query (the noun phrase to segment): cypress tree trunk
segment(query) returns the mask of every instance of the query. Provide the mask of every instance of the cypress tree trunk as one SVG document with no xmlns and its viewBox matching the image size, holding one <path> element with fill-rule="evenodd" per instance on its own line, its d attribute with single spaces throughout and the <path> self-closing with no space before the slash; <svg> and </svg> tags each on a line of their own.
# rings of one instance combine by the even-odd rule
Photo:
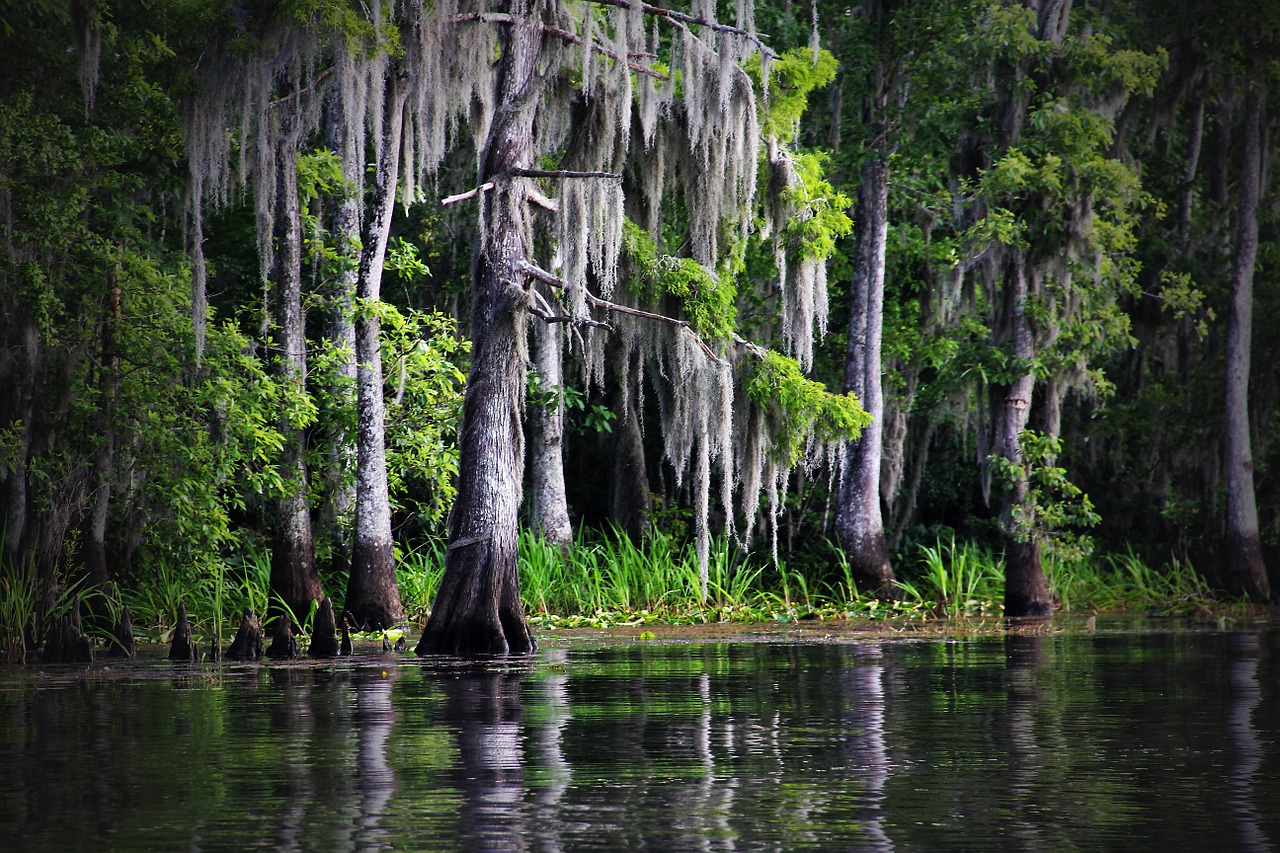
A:
<svg viewBox="0 0 1280 853">
<path fill-rule="evenodd" d="M 568 513 L 563 460 L 564 412 L 563 397 L 558 396 L 554 407 L 533 406 L 529 409 L 530 516 L 532 527 L 548 542 L 564 548 L 572 544 L 573 532 Z M 534 364 L 544 388 L 559 390 L 563 384 L 562 357 L 562 332 L 559 324 L 535 322 L 533 326 L 534 350 Z"/>
<path fill-rule="evenodd" d="M 342 399 L 344 407 L 352 402 L 356 377 L 355 332 L 353 317 L 353 298 L 356 294 L 360 248 L 360 201 L 357 188 L 361 185 L 362 174 L 355 173 L 360 163 L 349 163 L 344 175 L 349 186 L 339 191 L 331 201 L 333 210 L 330 228 L 338 254 L 345 264 L 335 277 L 329 297 L 329 318 L 327 330 L 330 345 L 349 354 L 339 368 L 337 386 L 331 389 L 332 396 Z M 350 572 L 352 544 L 350 525 L 355 503 L 355 487 L 346 474 L 355 464 L 355 441 L 343 420 L 330 426 L 326 500 L 320 514 L 321 528 L 329 538 L 332 567 L 336 573 L 346 574 Z M 345 148 L 347 131 L 339 105 L 331 102 L 327 119 L 327 143 L 332 151 L 341 152 Z"/>
<path fill-rule="evenodd" d="M 1270 598 L 1271 591 L 1262 557 L 1253 473 L 1248 394 L 1251 359 L 1251 335 L 1254 268 L 1258 245 L 1258 208 L 1261 185 L 1261 143 L 1265 93 L 1256 82 L 1247 86 L 1244 111 L 1242 172 L 1238 190 L 1239 216 L 1231 288 L 1231 304 L 1227 323 L 1225 425 L 1226 433 L 1227 524 L 1224 581 L 1231 592 L 1263 600 Z"/>
<path fill-rule="evenodd" d="M 610 519 L 636 544 L 641 543 L 648 532 L 652 507 L 639 416 L 636 384 L 643 380 L 638 369 L 633 372 L 631 358 L 619 353 L 613 362 L 620 365 L 617 375 L 618 381 L 613 408 L 616 415 L 616 424 L 613 435 L 614 439 L 613 470 L 609 489 Z"/>
<path fill-rule="evenodd" d="M 30 509 L 28 467 L 32 448 L 36 390 L 40 368 L 41 350 L 38 327 L 29 312 L 16 307 L 10 317 L 17 328 L 0 358 L 0 392 L 10 397 L 4 401 L 6 411 L 5 428 L 20 420 L 19 443 L 15 456 L 0 472 L 0 484 L 5 486 L 6 504 L 0 530 L 3 548 L 0 558 L 4 565 L 16 567 L 24 553 L 24 537 L 27 533 Z M 8 309 L 16 300 L 6 299 Z"/>
<path fill-rule="evenodd" d="M 1044 574 L 1039 541 L 1016 524 L 1016 515 L 1029 509 L 1029 485 L 1024 469 L 1019 437 L 1028 422 L 1035 381 L 1035 374 L 1029 369 L 1016 378 L 1007 389 L 999 407 L 1000 417 L 996 448 L 1002 458 L 1012 463 L 1011 470 L 1016 472 L 1011 483 L 1005 484 L 1002 496 L 1000 519 L 1006 549 L 1005 615 L 1014 617 L 1051 615 L 1053 610 L 1051 597 Z M 1034 342 L 1030 318 L 1026 313 L 1029 291 L 1025 254 L 1015 249 L 1006 278 L 1007 302 L 1009 306 L 1014 357 L 1028 364 L 1034 355 Z"/>
<path fill-rule="evenodd" d="M 353 625 L 369 630 L 384 629 L 403 619 L 404 613 L 395 576 L 385 453 L 385 407 L 378 318 L 371 310 L 380 297 L 380 284 L 395 198 L 407 88 L 397 76 L 388 85 L 386 123 L 378 159 L 374 206 L 368 225 L 360 264 L 358 294 L 362 304 L 356 318 L 356 341 L 358 418 L 355 538 L 345 611 Z"/>
<path fill-rule="evenodd" d="M 844 390 L 856 394 L 873 419 L 856 441 L 845 442 L 835 527 L 854 577 L 865 587 L 879 594 L 892 592 L 895 577 L 889 558 L 880 505 L 880 479 L 884 406 L 881 385 L 881 348 L 887 214 L 887 162 L 875 156 L 863 165 L 856 217 L 855 264 Z"/>
<path fill-rule="evenodd" d="M 104 590 L 109 577 L 106 549 L 106 539 L 112 494 L 115 440 L 113 411 L 119 390 L 119 365 L 115 347 L 116 333 L 120 319 L 120 287 L 113 279 L 109 284 L 102 327 L 102 340 L 99 365 L 101 402 L 97 418 L 98 446 L 95 453 L 90 493 L 87 497 L 87 512 L 81 524 L 81 541 L 78 555 L 88 590 Z M 99 598 L 90 595 L 86 601 L 86 617 L 92 627 L 110 628 L 110 620 Z"/>
<path fill-rule="evenodd" d="M 297 393 L 305 392 L 306 364 L 305 322 L 301 300 L 301 267 L 302 233 L 296 170 L 298 128 L 291 101 L 281 107 L 281 131 L 277 145 L 277 170 L 276 223 L 278 239 L 274 268 L 275 309 L 278 351 L 277 368 L 284 379 L 295 386 Z M 308 481 L 303 431 L 285 421 L 281 426 L 284 442 L 279 465 L 285 481 L 290 484 L 290 492 L 278 502 L 271 566 L 270 589 L 289 606 L 298 619 L 306 618 L 311 602 L 322 598 L 320 579 L 316 570 L 307 486 Z"/>
<path fill-rule="evenodd" d="M 517 530 L 523 459 L 522 415 L 525 380 L 526 265 L 532 249 L 526 210 L 527 180 L 510 172 L 531 167 L 534 147 L 533 126 L 542 83 L 536 69 L 543 29 L 527 0 L 515 0 L 509 7 L 513 20 L 504 34 L 498 78 L 498 101 L 482 157 L 479 183 L 493 182 L 492 190 L 481 194 L 483 232 L 474 264 L 472 327 L 473 361 L 465 396 L 461 434 L 458 490 L 453 513 L 445 573 L 416 654 L 530 654 L 536 648 L 521 602 L 517 568 Z"/>
</svg>

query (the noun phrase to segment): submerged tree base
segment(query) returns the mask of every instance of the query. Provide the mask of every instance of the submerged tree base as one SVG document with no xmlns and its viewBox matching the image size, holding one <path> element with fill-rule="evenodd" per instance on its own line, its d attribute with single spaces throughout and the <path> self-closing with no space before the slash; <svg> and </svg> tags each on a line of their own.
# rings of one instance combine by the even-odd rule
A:
<svg viewBox="0 0 1280 853">
<path fill-rule="evenodd" d="M 526 655 L 535 653 L 538 647 L 522 611 L 505 619 L 492 617 L 457 617 L 441 620 L 439 625 L 433 617 L 416 647 L 415 654 L 419 656 L 434 655 L 447 655 L 460 657 Z"/>
</svg>

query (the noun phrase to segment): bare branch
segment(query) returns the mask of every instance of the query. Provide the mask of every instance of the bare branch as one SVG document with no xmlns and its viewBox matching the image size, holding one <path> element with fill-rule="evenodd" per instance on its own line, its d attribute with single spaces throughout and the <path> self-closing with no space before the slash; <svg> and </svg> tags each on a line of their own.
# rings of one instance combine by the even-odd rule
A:
<svg viewBox="0 0 1280 853">
<path fill-rule="evenodd" d="M 696 333 L 689 322 L 661 314 L 646 311 L 612 302 L 596 296 L 584 287 L 583 291 L 586 301 L 594 307 L 607 311 L 638 317 L 680 327 L 687 330 L 708 357 L 718 363 L 722 361 L 711 349 L 701 336 Z M 551 273 L 526 260 L 521 263 L 520 268 L 522 272 L 554 288 L 561 290 L 569 289 L 565 282 Z"/>
<path fill-rule="evenodd" d="M 579 326 L 587 326 L 604 329 L 610 332 L 616 331 L 611 325 L 588 318 L 576 319 L 570 316 L 557 314 L 541 293 L 537 289 L 531 288 L 527 291 L 540 305 L 530 304 L 527 309 L 533 314 L 548 323 L 568 323 L 573 325 L 575 329 Z"/>
<path fill-rule="evenodd" d="M 645 3 L 640 3 L 642 10 L 645 14 L 670 20 L 687 25 L 703 26 L 715 31 L 738 35 L 757 45 L 761 52 L 771 58 L 778 58 L 778 54 L 764 44 L 759 35 L 736 27 L 696 17 L 683 13 L 658 7 Z M 633 0 L 590 0 L 590 2 L 626 9 L 632 8 Z"/>
<path fill-rule="evenodd" d="M 335 69 L 330 67 L 313 78 L 307 86 L 297 88 L 292 92 L 282 96 L 268 103 L 268 108 L 274 108 L 292 100 L 300 98 L 301 95 L 308 94 L 317 90 L 322 82 L 330 76 L 331 76 Z"/>
<path fill-rule="evenodd" d="M 469 199 L 481 193 L 492 189 L 494 184 L 491 180 L 477 187 L 462 193 L 447 197 L 441 200 L 441 207 L 446 206 Z"/>
<path fill-rule="evenodd" d="M 611 302 L 603 299 L 585 290 L 586 300 L 593 306 L 611 312 L 620 313 L 669 324 L 685 329 L 709 358 L 715 363 L 723 362 L 711 349 L 701 336 L 696 333 L 688 321 L 680 320 L 669 316 L 645 311 Z"/>
<path fill-rule="evenodd" d="M 459 15 L 454 17 L 450 23 L 462 23 L 476 21 L 488 23 L 495 23 L 510 24 L 514 22 L 513 15 L 502 13 L 474 12 Z"/>
<path fill-rule="evenodd" d="M 541 178 L 557 178 L 564 179 L 593 178 L 614 179 L 621 180 L 622 174 L 598 171 L 574 171 L 513 168 L 507 171 L 507 174 L 520 177 Z"/>
<path fill-rule="evenodd" d="M 535 204 L 551 212 L 558 212 L 558 202 L 544 195 L 531 187 L 527 192 L 528 199 Z"/>
<path fill-rule="evenodd" d="M 598 44 L 592 44 L 592 50 L 617 62 L 624 62 L 631 71 L 661 80 L 670 80 L 668 76 L 642 65 L 630 61 L 630 58 L 650 58 L 652 54 L 630 54 L 625 58 L 609 50 Z M 548 34 L 553 35 L 571 44 L 582 45 L 582 38 L 569 31 L 554 26 L 544 25 L 543 31 Z"/>
<path fill-rule="evenodd" d="M 526 260 L 519 264 L 520 271 L 534 279 L 541 281 L 549 286 L 559 290 L 564 290 L 568 288 L 565 282 L 553 274 Z"/>
</svg>

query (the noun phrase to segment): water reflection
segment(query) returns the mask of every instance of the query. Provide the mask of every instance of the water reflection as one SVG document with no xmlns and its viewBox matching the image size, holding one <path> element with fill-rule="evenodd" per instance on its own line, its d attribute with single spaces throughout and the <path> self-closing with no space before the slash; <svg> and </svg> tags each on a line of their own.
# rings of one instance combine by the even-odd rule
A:
<svg viewBox="0 0 1280 853">
<path fill-rule="evenodd" d="M 1256 779 L 1263 762 L 1264 750 L 1253 721 L 1253 716 L 1261 701 L 1258 673 L 1260 642 L 1257 633 L 1241 633 L 1232 636 L 1232 645 L 1235 653 L 1229 667 L 1231 696 L 1227 722 L 1234 754 L 1230 774 L 1230 805 L 1235 816 L 1240 850 L 1259 851 L 1271 849 L 1261 825 L 1255 790 Z"/>
<path fill-rule="evenodd" d="M 866 842 L 863 849 L 871 851 L 889 851 L 895 848 L 888 832 L 885 806 L 885 786 L 890 774 L 890 763 L 885 728 L 886 705 L 884 657 L 884 649 L 881 643 L 870 643 L 856 648 L 855 664 L 846 670 L 843 682 L 848 710 L 844 719 L 847 733 L 845 747 L 850 763 L 852 780 L 860 782 L 865 791 L 865 816 L 861 821 L 865 830 Z"/>
<path fill-rule="evenodd" d="M 774 850 L 1117 849 L 1270 849 L 1280 835 L 1280 716 L 1274 667 L 1280 645 L 1275 632 L 1107 634 L 1082 636 L 1020 635 L 961 642 L 738 643 L 553 650 L 519 666 L 466 667 L 366 661 L 323 667 L 232 666 L 142 669 L 136 675 L 0 688 L 0 824 L 13 828 L 4 849 L 573 850 L 583 849 Z"/>
<path fill-rule="evenodd" d="M 356 763 L 359 797 L 358 806 L 352 809 L 352 850 L 369 851 L 392 849 L 388 831 L 382 824 L 390 801 L 396 790 L 396 777 L 388 759 L 387 745 L 396 720 L 396 713 L 392 699 L 394 684 L 399 672 L 392 668 L 380 675 L 353 679 L 355 694 Z"/>
<path fill-rule="evenodd" d="M 443 674 L 438 681 L 445 698 L 442 717 L 456 739 L 458 761 L 451 774 L 453 785 L 463 795 L 461 803 L 461 832 L 469 841 L 469 848 L 480 851 L 510 851 L 523 849 L 524 819 L 520 805 L 525 793 L 524 764 L 522 745 L 523 692 L 530 670 L 525 665 L 468 669 Z"/>
<path fill-rule="evenodd" d="M 1009 742 L 1009 792 L 1014 810 L 1010 822 L 1010 834 L 1017 849 L 1032 850 L 1048 849 L 1038 827 L 1036 789 L 1037 782 L 1043 775 L 1044 761 L 1035 726 L 1036 714 L 1043 704 L 1043 696 L 1038 684 L 1038 672 L 1046 660 L 1043 637 L 1036 634 L 1011 633 L 1005 637 L 1007 680 L 1007 722 Z"/>
</svg>

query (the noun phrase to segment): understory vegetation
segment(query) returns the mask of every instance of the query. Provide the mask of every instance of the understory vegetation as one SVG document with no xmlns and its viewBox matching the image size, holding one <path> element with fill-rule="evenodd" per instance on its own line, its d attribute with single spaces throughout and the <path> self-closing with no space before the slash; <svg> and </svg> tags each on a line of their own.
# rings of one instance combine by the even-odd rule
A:
<svg viewBox="0 0 1280 853">
<path fill-rule="evenodd" d="M 637 3 L 626 0 L 304 0 L 264 3 L 29 0 L 0 9 L 0 640 L 11 659 L 31 658 L 53 625 L 75 620 L 104 646 L 127 614 L 140 639 L 166 641 L 183 603 L 205 648 L 223 644 L 245 610 L 307 628 L 323 598 L 365 632 L 435 631 L 422 653 L 464 652 L 451 635 L 501 609 L 471 649 L 532 652 L 528 627 L 747 620 L 975 618 L 1122 611 L 1192 613 L 1274 603 L 1280 560 L 1280 212 L 1271 162 L 1280 138 L 1280 16 L 1274 2 L 1183 0 L 933 0 L 812 3 L 812 17 L 777 1 Z"/>
<path fill-rule="evenodd" d="M 581 535 L 571 548 L 561 548 L 525 531 L 519 540 L 522 595 L 532 623 L 543 630 L 649 625 L 820 620 L 867 621 L 902 620 L 916 622 L 1000 618 L 1004 570 L 1000 556 L 988 548 L 952 539 L 919 546 L 901 560 L 903 571 L 895 596 L 885 597 L 858 590 L 837 547 L 828 544 L 829 564 L 821 574 L 772 564 L 767 553 L 750 555 L 723 539 L 713 542 L 707 598 L 700 597 L 697 549 L 658 532 L 643 547 L 632 544 L 624 535 Z M 271 603 L 269 555 L 262 548 L 248 548 L 242 557 L 201 578 L 166 564 L 146 586 L 90 592 L 75 583 L 61 587 L 53 596 L 39 590 L 33 570 L 10 572 L 0 579 L 0 628 L 7 660 L 20 660 L 39 643 L 39 628 L 78 603 L 89 603 L 109 617 L 89 632 L 103 652 L 110 652 L 115 641 L 106 627 L 127 605 L 140 643 L 169 643 L 180 602 L 184 602 L 202 651 L 226 647 L 245 609 L 265 615 Z M 1246 600 L 1216 596 L 1200 575 L 1184 562 L 1150 566 L 1132 552 L 1054 564 L 1050 569 L 1064 614 L 1143 613 L 1158 615 L 1222 615 L 1250 608 Z M 395 641 L 422 628 L 444 569 L 445 542 L 436 540 L 397 555 L 397 578 L 408 618 L 387 631 L 356 635 L 358 639 Z M 327 579 L 338 611 L 342 603 L 341 578 Z M 307 636 L 315 613 L 292 614 Z"/>
</svg>

